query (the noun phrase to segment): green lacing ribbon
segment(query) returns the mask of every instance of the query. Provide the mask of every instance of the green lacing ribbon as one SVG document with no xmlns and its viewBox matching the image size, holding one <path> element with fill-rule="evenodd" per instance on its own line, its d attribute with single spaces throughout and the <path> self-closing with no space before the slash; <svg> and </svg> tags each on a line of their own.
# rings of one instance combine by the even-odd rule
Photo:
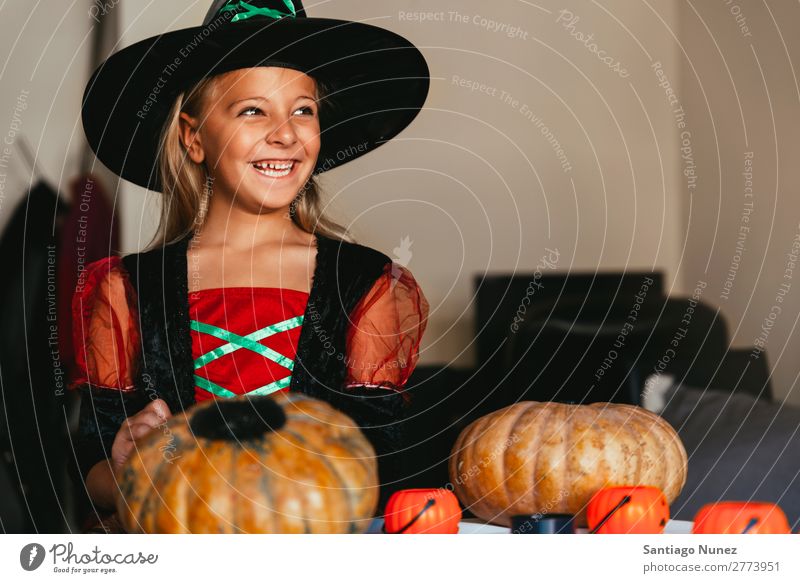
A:
<svg viewBox="0 0 800 583">
<path fill-rule="evenodd" d="M 190 328 L 195 331 L 208 334 L 227 341 L 227 343 L 208 352 L 195 359 L 194 366 L 196 370 L 221 357 L 242 348 L 255 352 L 292 371 L 295 361 L 259 343 L 259 341 L 276 333 L 292 329 L 302 324 L 304 316 L 300 315 L 287 320 L 270 325 L 244 336 L 239 335 L 219 327 L 194 320 L 190 320 Z M 194 374 L 195 381 L 198 386 L 218 396 L 228 398 L 239 395 L 199 375 Z M 246 393 L 248 395 L 266 395 L 289 386 L 292 374 Z"/>
<path fill-rule="evenodd" d="M 222 387 L 203 377 L 195 375 L 195 381 L 197 386 L 219 397 L 228 398 L 238 397 L 239 395 Z M 291 375 L 258 388 L 252 391 L 249 391 L 244 395 L 251 396 L 267 395 L 287 387 L 291 381 Z"/>
<path fill-rule="evenodd" d="M 292 0 L 283 0 L 284 5 L 289 9 L 290 13 L 284 13 L 275 9 L 263 7 L 258 7 L 240 0 L 236 2 L 230 2 L 221 8 L 218 13 L 220 16 L 223 12 L 245 10 L 242 12 L 238 12 L 230 21 L 235 22 L 247 19 L 256 16 L 265 16 L 276 20 L 285 17 L 296 18 L 296 10 Z"/>
</svg>

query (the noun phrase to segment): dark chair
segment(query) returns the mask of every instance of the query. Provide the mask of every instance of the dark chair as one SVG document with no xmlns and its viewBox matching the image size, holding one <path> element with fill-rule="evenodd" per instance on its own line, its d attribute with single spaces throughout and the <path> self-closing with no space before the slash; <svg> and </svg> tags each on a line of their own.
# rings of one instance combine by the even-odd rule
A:
<svg viewBox="0 0 800 583">
<path fill-rule="evenodd" d="M 761 352 L 758 358 L 753 358 L 753 347 L 737 349 L 731 349 L 727 351 L 722 362 L 706 384 L 696 384 L 696 379 L 689 384 L 702 387 L 729 392 L 745 393 L 764 401 L 773 402 L 773 391 L 771 383 L 771 375 L 768 364 L 767 352 Z"/>
<path fill-rule="evenodd" d="M 649 296 L 664 296 L 664 277 L 660 272 L 563 272 L 546 270 L 540 273 L 480 274 L 475 276 L 474 283 L 477 327 L 475 331 L 478 362 L 482 364 L 489 362 L 504 343 L 510 328 L 516 317 L 524 318 L 529 311 L 542 304 L 548 304 L 566 298 L 579 299 L 631 297 L 647 285 Z"/>
<path fill-rule="evenodd" d="M 640 405 L 645 378 L 654 373 L 673 374 L 703 386 L 711 380 L 724 358 L 728 344 L 726 326 L 718 312 L 701 303 L 681 298 L 666 298 L 656 295 L 619 294 L 611 297 L 563 298 L 540 305 L 519 325 L 517 331 L 510 330 L 503 350 L 502 367 L 508 374 L 491 405 L 494 409 L 519 400 L 553 401 L 573 403 L 614 402 Z"/>
</svg>

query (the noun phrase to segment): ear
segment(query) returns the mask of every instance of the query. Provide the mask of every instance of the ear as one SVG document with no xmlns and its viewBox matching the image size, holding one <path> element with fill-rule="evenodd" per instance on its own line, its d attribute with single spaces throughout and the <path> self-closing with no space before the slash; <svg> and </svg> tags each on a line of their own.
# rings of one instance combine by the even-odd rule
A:
<svg viewBox="0 0 800 583">
<path fill-rule="evenodd" d="M 199 125 L 197 119 L 184 112 L 180 112 L 179 131 L 180 138 L 184 146 L 187 150 L 189 158 L 197 164 L 201 164 L 205 160 L 205 156 L 198 129 Z"/>
</svg>

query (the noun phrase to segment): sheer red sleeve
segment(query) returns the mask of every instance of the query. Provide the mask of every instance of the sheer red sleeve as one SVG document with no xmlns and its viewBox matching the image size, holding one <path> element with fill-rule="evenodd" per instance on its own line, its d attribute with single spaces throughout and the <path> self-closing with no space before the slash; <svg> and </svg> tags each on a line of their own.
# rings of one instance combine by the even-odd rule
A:
<svg viewBox="0 0 800 583">
<path fill-rule="evenodd" d="M 359 386 L 383 388 L 401 392 L 417 363 L 420 343 L 427 324 L 429 305 L 421 289 L 408 269 L 398 263 L 390 262 L 386 266 L 382 274 L 352 312 L 347 335 L 347 372 L 345 388 Z"/>
<path fill-rule="evenodd" d="M 122 391 L 132 391 L 134 387 L 133 377 L 139 342 L 137 307 L 134 290 L 119 256 L 111 256 L 91 263 L 87 267 L 83 285 L 78 287 L 72 301 L 73 323 L 73 340 L 75 348 L 75 372 L 69 384 L 71 390 L 86 385 L 96 388 L 116 389 Z"/>
</svg>

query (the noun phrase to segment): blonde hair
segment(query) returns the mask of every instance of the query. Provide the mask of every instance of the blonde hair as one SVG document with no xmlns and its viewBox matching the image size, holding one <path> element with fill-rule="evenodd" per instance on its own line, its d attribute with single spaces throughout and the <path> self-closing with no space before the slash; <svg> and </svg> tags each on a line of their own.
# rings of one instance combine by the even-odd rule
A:
<svg viewBox="0 0 800 583">
<path fill-rule="evenodd" d="M 204 164 L 197 164 L 190 159 L 180 137 L 180 113 L 185 112 L 194 117 L 200 116 L 208 99 L 213 96 L 216 85 L 222 75 L 202 79 L 188 90 L 180 93 L 171 107 L 160 138 L 158 168 L 161 183 L 162 197 L 159 227 L 147 249 L 152 249 L 178 241 L 189 234 L 203 222 L 206 213 L 211 179 Z M 316 176 L 312 175 L 290 206 L 290 218 L 299 228 L 308 233 L 317 233 L 331 238 L 349 241 L 353 240 L 344 227 L 323 216 L 321 205 L 321 195 Z M 325 101 L 328 94 L 328 88 L 316 79 L 318 108 L 330 107 Z"/>
</svg>

